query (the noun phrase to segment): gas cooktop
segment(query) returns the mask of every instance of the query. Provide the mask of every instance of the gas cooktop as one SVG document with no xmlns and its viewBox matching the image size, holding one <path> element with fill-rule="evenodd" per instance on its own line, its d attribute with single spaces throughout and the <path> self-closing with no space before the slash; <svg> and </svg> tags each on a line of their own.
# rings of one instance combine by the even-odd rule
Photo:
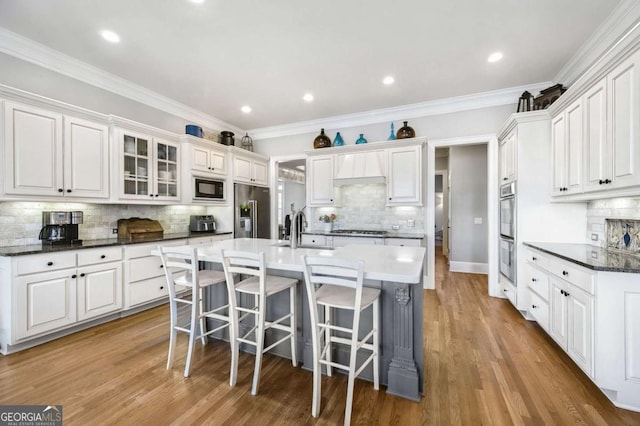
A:
<svg viewBox="0 0 640 426">
<path fill-rule="evenodd" d="M 386 235 L 386 231 L 378 230 L 365 230 L 345 229 L 340 229 L 336 230 L 333 230 L 332 233 L 336 234 L 359 235 L 363 235 L 382 236 Z"/>
</svg>

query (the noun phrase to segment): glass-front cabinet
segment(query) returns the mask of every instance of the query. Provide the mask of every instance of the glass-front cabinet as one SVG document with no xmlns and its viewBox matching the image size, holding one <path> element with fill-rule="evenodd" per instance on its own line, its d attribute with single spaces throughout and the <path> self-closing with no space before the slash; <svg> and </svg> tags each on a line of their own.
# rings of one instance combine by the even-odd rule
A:
<svg viewBox="0 0 640 426">
<path fill-rule="evenodd" d="M 174 143 L 150 136 L 121 129 L 119 133 L 120 144 L 121 166 L 120 198 L 129 199 L 137 199 L 165 201 L 176 201 L 180 200 L 179 186 L 180 170 L 179 163 L 180 157 L 178 143 Z"/>
</svg>

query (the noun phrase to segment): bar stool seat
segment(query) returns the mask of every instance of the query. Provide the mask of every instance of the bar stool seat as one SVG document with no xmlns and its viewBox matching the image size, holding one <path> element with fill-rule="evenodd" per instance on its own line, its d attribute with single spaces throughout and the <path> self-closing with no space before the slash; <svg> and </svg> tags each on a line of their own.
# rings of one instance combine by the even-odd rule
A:
<svg viewBox="0 0 640 426">
<path fill-rule="evenodd" d="M 256 253 L 226 250 L 222 250 L 223 266 L 226 276 L 227 287 L 229 295 L 230 317 L 230 337 L 232 356 L 230 376 L 230 386 L 236 386 L 238 368 L 239 348 L 241 342 L 256 347 L 256 356 L 251 394 L 256 395 L 259 387 L 262 358 L 264 353 L 290 339 L 292 364 L 297 367 L 297 324 L 296 293 L 297 279 L 270 275 L 266 275 L 265 252 Z M 276 319 L 270 321 L 266 320 L 267 304 L 267 297 L 288 290 L 290 306 L 289 312 Z M 265 332 L 268 328 L 284 332 L 283 336 L 265 348 Z M 253 307 L 239 306 L 238 294 L 244 294 L 253 296 Z M 247 325 L 248 329 L 244 334 L 240 335 L 240 323 L 253 315 L 254 322 Z M 242 280 L 236 283 L 236 276 L 249 276 Z"/>
<path fill-rule="evenodd" d="M 184 373 L 184 377 L 189 377 L 192 356 L 195 340 L 200 339 L 204 346 L 208 336 L 229 326 L 228 304 L 205 311 L 204 304 L 204 289 L 215 285 L 226 283 L 226 276 L 223 271 L 207 270 L 199 270 L 197 248 L 193 247 L 188 248 L 164 247 L 160 246 L 159 248 L 169 291 L 169 297 L 171 329 L 167 369 L 171 368 L 174 361 L 177 336 L 178 332 L 186 333 L 189 337 L 187 356 Z M 189 324 L 183 326 L 179 324 L 178 305 L 183 306 L 190 306 Z M 223 323 L 219 326 L 207 331 L 206 321 L 209 317 Z"/>
<path fill-rule="evenodd" d="M 354 261 L 325 257 L 315 257 L 303 256 L 305 287 L 307 291 L 311 323 L 313 358 L 313 382 L 312 415 L 317 418 L 320 412 L 321 396 L 321 365 L 326 366 L 328 376 L 332 375 L 332 367 L 348 371 L 348 381 L 344 425 L 350 425 L 353 399 L 354 379 L 371 363 L 373 368 L 374 389 L 379 390 L 379 349 L 380 289 L 363 288 L 364 274 L 364 260 Z M 332 309 L 342 309 L 352 311 L 353 315 L 351 326 L 338 326 L 332 322 Z M 340 344 L 348 347 L 350 352 L 349 364 L 341 364 L 332 359 L 332 344 Z M 372 328 L 364 337 L 358 337 L 361 313 L 372 305 Z M 356 365 L 357 354 L 360 349 L 370 351 L 369 355 L 360 366 Z M 324 320 L 320 321 L 317 305 L 324 306 Z M 342 335 L 333 335 L 337 331 Z"/>
</svg>

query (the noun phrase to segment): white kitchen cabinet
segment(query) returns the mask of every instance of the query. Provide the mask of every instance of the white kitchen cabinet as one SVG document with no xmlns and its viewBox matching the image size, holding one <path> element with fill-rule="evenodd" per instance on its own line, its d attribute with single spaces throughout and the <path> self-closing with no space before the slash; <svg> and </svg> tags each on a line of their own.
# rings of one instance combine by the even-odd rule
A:
<svg viewBox="0 0 640 426">
<path fill-rule="evenodd" d="M 506 184 L 516 180 L 516 151 L 517 129 L 515 129 L 501 141 L 499 150 L 500 152 L 500 184 Z"/>
<path fill-rule="evenodd" d="M 126 129 L 117 130 L 120 161 L 119 198 L 135 200 L 170 202 L 176 202 L 180 200 L 180 144 L 160 138 Z"/>
<path fill-rule="evenodd" d="M 334 155 L 320 155 L 308 157 L 306 163 L 306 172 L 307 180 L 306 184 L 307 194 L 307 205 L 311 207 L 316 206 L 331 206 L 336 204 L 335 191 L 333 184 L 334 168 Z"/>
<path fill-rule="evenodd" d="M 554 340 L 564 349 L 567 350 L 568 328 L 568 300 L 565 296 L 565 289 L 566 287 L 562 281 L 555 277 L 550 278 L 550 326 L 549 333 Z"/>
<path fill-rule="evenodd" d="M 584 146 L 584 183 L 583 188 L 585 192 L 598 190 L 602 190 L 609 172 L 608 167 L 608 159 L 611 156 L 606 154 L 608 150 L 606 132 L 607 119 L 606 78 L 599 82 L 586 92 L 583 98 L 584 102 L 584 115 L 585 123 Z"/>
<path fill-rule="evenodd" d="M 413 238 L 384 238 L 384 244 L 388 246 L 413 247 L 421 247 L 421 240 Z"/>
<path fill-rule="evenodd" d="M 96 249 L 78 250 L 77 255 L 77 270 L 76 274 L 77 286 L 77 295 L 78 321 L 93 318 L 121 310 L 123 305 L 122 301 L 123 297 L 122 282 L 123 284 L 122 247 L 105 247 Z"/>
<path fill-rule="evenodd" d="M 50 198 L 84 198 L 103 199 L 109 197 L 109 150 L 108 127 L 103 124 L 57 113 L 36 107 L 7 102 L 5 106 L 5 194 L 22 195 Z"/>
<path fill-rule="evenodd" d="M 220 148 L 214 147 L 212 142 L 211 147 L 194 144 L 191 145 L 191 170 L 197 174 L 205 176 L 210 175 L 227 176 L 227 161 L 226 148 Z"/>
<path fill-rule="evenodd" d="M 75 268 L 17 277 L 15 284 L 17 292 L 17 306 L 14 312 L 16 323 L 16 341 L 48 332 L 73 324 L 77 321 L 76 302 L 76 287 L 74 278 Z"/>
<path fill-rule="evenodd" d="M 552 195 L 568 195 L 582 192 L 582 172 L 583 162 L 582 158 L 583 130 L 583 116 L 582 99 L 578 99 L 568 107 L 559 115 L 552 119 L 552 161 L 553 181 Z"/>
<path fill-rule="evenodd" d="M 336 248 L 354 244 L 361 245 L 384 245 L 384 238 L 367 237 L 345 236 L 333 236 L 332 239 L 333 240 L 332 247 Z"/>
<path fill-rule="evenodd" d="M 233 180 L 237 182 L 245 183 L 253 185 L 258 185 L 265 186 L 269 184 L 268 179 L 268 159 L 256 156 L 259 154 L 248 155 L 244 153 L 237 152 L 242 150 L 237 148 L 233 155 Z"/>
<path fill-rule="evenodd" d="M 213 235 L 202 236 L 194 237 L 189 237 L 188 242 L 189 245 L 202 245 L 233 238 L 233 236 L 230 232 L 229 234 Z"/>
<path fill-rule="evenodd" d="M 309 234 L 301 234 L 301 244 L 309 246 L 328 246 L 328 239 L 325 235 Z M 333 241 L 333 239 L 330 240 Z"/>
<path fill-rule="evenodd" d="M 409 146 L 389 149 L 387 153 L 388 164 L 387 171 L 387 205 L 422 205 L 422 149 L 421 145 Z"/>
</svg>

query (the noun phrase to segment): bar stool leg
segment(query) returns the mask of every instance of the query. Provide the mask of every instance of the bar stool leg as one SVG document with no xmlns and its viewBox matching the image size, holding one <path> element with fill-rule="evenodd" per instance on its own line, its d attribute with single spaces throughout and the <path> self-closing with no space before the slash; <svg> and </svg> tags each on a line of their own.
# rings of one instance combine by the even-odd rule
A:
<svg viewBox="0 0 640 426">
<path fill-rule="evenodd" d="M 353 395 L 355 375 L 356 362 L 356 358 L 357 352 L 355 348 L 357 343 L 352 342 L 350 354 L 349 369 L 348 384 L 346 404 L 345 413 L 345 425 L 350 425 L 351 414 L 352 410 Z M 357 340 L 357 330 L 353 330 L 354 335 Z"/>
<path fill-rule="evenodd" d="M 312 409 L 312 416 L 318 418 L 321 406 L 321 383 L 322 375 L 320 359 L 321 351 L 320 334 L 320 330 L 318 326 L 318 321 L 317 310 L 313 310 L 311 313 L 313 357 L 313 386 Z"/>
<path fill-rule="evenodd" d="M 260 379 L 261 366 L 263 354 L 264 346 L 265 320 L 266 308 L 266 298 L 262 295 L 260 295 L 257 305 L 258 311 L 257 309 L 256 348 L 256 355 L 252 388 L 251 395 L 257 395 Z"/>
<path fill-rule="evenodd" d="M 199 320 L 200 333 L 201 337 L 201 341 L 203 345 L 206 345 L 207 338 L 204 336 L 206 332 L 206 321 L 205 317 L 201 317 Z M 204 311 L 204 289 L 200 288 L 198 292 L 198 298 L 199 314 L 197 315 L 201 315 Z"/>
<path fill-rule="evenodd" d="M 229 330 L 230 336 L 231 356 L 230 379 L 229 383 L 231 387 L 235 386 L 237 381 L 239 350 L 239 344 L 237 339 L 239 335 L 239 323 L 237 307 L 237 300 L 236 293 L 233 289 L 229 295 L 229 311 L 230 319 Z"/>
<path fill-rule="evenodd" d="M 290 320 L 291 334 L 291 351 L 292 363 L 295 368 L 297 365 L 297 321 L 296 298 L 296 285 L 290 287 L 290 310 L 291 316 Z"/>
<path fill-rule="evenodd" d="M 192 299 L 192 303 L 190 325 L 188 350 L 185 368 L 184 373 L 184 377 L 188 377 L 189 375 L 191 360 L 196 337 L 197 317 L 198 304 L 197 301 Z M 196 298 L 197 296 L 197 292 L 193 292 L 196 294 Z"/>
<path fill-rule="evenodd" d="M 332 350 L 331 333 L 331 329 L 327 326 L 325 329 L 325 346 L 327 347 L 326 356 L 326 360 L 330 363 L 332 360 Z M 324 323 L 328 326 L 332 324 L 331 313 L 331 308 L 325 305 L 325 318 Z M 326 368 L 327 372 L 327 376 L 332 376 L 332 369 L 331 365 L 327 364 Z"/>
<path fill-rule="evenodd" d="M 379 347 L 380 349 L 379 340 L 380 325 L 379 323 L 380 305 L 380 301 L 378 297 L 373 305 L 373 326 L 375 330 L 373 336 L 373 343 L 374 351 L 373 364 L 374 386 L 374 390 L 379 390 Z"/>
<path fill-rule="evenodd" d="M 175 351 L 177 336 L 176 324 L 177 320 L 177 310 L 176 303 L 172 301 L 170 308 L 171 314 L 170 325 L 171 329 L 170 334 L 170 340 L 168 358 L 167 365 L 167 369 L 171 369 L 174 361 L 175 355 Z"/>
</svg>

